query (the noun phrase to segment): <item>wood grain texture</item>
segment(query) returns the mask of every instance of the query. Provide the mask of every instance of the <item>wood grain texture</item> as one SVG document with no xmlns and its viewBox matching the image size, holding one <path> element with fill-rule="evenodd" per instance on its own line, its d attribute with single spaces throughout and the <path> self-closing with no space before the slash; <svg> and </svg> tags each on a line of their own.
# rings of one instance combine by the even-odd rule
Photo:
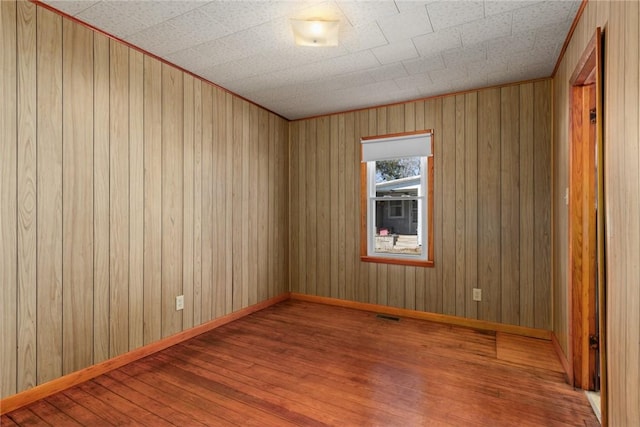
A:
<svg viewBox="0 0 640 427">
<path fill-rule="evenodd" d="M 109 235 L 110 271 L 109 326 L 109 356 L 113 357 L 128 351 L 129 315 L 129 239 L 130 235 L 129 222 L 129 79 L 129 48 L 112 40 L 110 40 L 110 85 L 109 89 L 110 123 L 109 129 L 110 143 L 110 157 L 109 204 L 110 208 Z"/>
<path fill-rule="evenodd" d="M 202 321 L 207 321 L 213 318 L 214 278 L 213 252 L 214 248 L 214 206 L 216 202 L 213 197 L 214 181 L 213 175 L 214 171 L 213 166 L 213 86 L 205 85 L 202 89 L 202 185 L 202 278 L 201 305 Z"/>
<path fill-rule="evenodd" d="M 548 341 L 489 334 L 480 331 L 406 318 L 393 322 L 377 319 L 373 313 L 291 300 L 251 315 L 68 390 L 61 397 L 55 396 L 7 415 L 14 421 L 66 419 L 81 415 L 84 424 L 144 424 L 163 425 L 170 422 L 188 425 L 227 424 L 282 426 L 294 425 L 379 424 L 421 425 L 425 424 L 462 425 L 557 425 L 576 424 L 595 426 L 597 422 L 584 395 L 563 383 L 562 374 L 554 370 L 555 366 L 538 363 L 555 357 Z M 64 403 L 70 400 L 91 411 L 72 414 Z M 53 411 L 60 404 L 66 411 Z M 403 369 L 388 368 L 400 363 Z M 384 395 L 374 392 L 381 389 L 387 390 Z"/>
<path fill-rule="evenodd" d="M 93 294 L 94 309 L 93 316 L 93 340 L 94 364 L 109 359 L 110 331 L 110 220 L 110 120 L 110 67 L 109 63 L 110 51 L 110 40 L 105 36 L 95 34 L 93 43 L 94 63 L 93 89 L 94 93 L 93 106 L 94 128 L 94 162 L 93 175 L 94 181 L 93 194 L 94 198 L 93 215 L 94 250 L 93 257 L 93 269 L 94 273 Z"/>
<path fill-rule="evenodd" d="M 252 285 L 247 287 L 248 293 L 247 305 L 252 305 L 257 299 L 258 284 L 257 282 L 258 278 L 257 263 L 259 262 L 258 255 L 258 243 L 259 239 L 257 235 L 258 229 L 258 209 L 257 205 L 258 195 L 257 191 L 258 182 L 257 178 L 258 170 L 258 163 L 257 154 L 259 138 L 259 128 L 258 111 L 257 107 L 253 105 L 248 105 L 249 113 L 248 118 L 249 122 L 248 157 L 249 174 L 248 193 L 248 200 L 245 208 L 248 213 L 248 226 L 247 259 L 252 259 L 254 262 L 249 263 L 247 283 Z"/>
<path fill-rule="evenodd" d="M 478 247 L 482 248 L 478 254 L 478 287 L 482 289 L 482 300 L 478 308 L 478 319 L 500 322 L 501 318 L 500 308 L 501 302 L 500 258 L 501 254 L 500 243 L 500 226 L 501 222 L 500 207 L 500 103 L 500 89 L 488 89 L 478 92 L 478 164 L 482 166 L 478 170 Z"/>
<path fill-rule="evenodd" d="M 250 104 L 244 100 L 240 103 L 242 111 L 241 115 L 242 139 L 234 142 L 241 145 L 242 161 L 241 165 L 240 196 L 241 203 L 240 209 L 235 213 L 241 217 L 242 223 L 241 232 L 238 236 L 240 240 L 240 256 L 242 261 L 240 266 L 241 274 L 240 279 L 237 285 L 241 288 L 241 295 L 239 303 L 239 308 L 244 308 L 248 306 L 249 302 L 249 289 L 250 275 L 249 277 L 250 266 L 255 262 L 249 263 L 244 261 L 249 259 L 250 251 L 249 223 L 250 219 L 249 189 L 251 185 L 250 178 L 250 145 L 251 141 L 250 134 Z"/>
<path fill-rule="evenodd" d="M 288 214 L 289 187 L 288 122 L 241 100 L 237 121 L 242 133 L 239 140 L 252 150 L 234 160 L 234 96 L 70 20 L 32 2 L 3 1 L 0 9 L 1 127 L 1 216 L 2 292 L 1 307 L 3 339 L 0 345 L 3 398 L 102 361 L 233 311 L 234 261 L 241 269 L 235 277 L 241 293 L 240 306 L 288 291 L 289 251 Z M 239 229 L 242 243 L 239 253 L 232 250 L 234 213 L 240 213 Z M 175 295 L 186 295 L 185 311 L 175 311 Z M 244 204 L 235 211 L 232 203 L 234 186 Z M 203 267 L 212 269 L 208 289 L 203 287 Z M 253 279 L 242 275 L 250 262 L 255 264 Z M 203 86 L 209 97 L 209 110 L 203 114 Z M 238 162 L 241 181 L 234 181 L 234 161 Z M 252 224 L 252 235 L 241 235 Z M 260 205 L 265 207 L 264 215 L 258 214 Z"/>
<path fill-rule="evenodd" d="M 533 300 L 534 294 L 534 265 L 530 261 L 533 256 L 533 234 L 534 228 L 533 193 L 534 185 L 533 162 L 534 143 L 533 132 L 534 125 L 533 110 L 533 83 L 528 83 L 520 86 L 520 121 L 519 136 L 520 150 L 519 167 L 520 196 L 519 200 L 520 224 L 519 248 L 520 256 L 519 277 L 520 287 L 519 291 L 520 297 L 520 324 L 524 326 L 533 327 L 534 323 L 534 306 L 528 302 Z"/>
<path fill-rule="evenodd" d="M 256 212 L 261 212 L 264 207 L 269 208 L 269 153 L 270 149 L 269 132 L 269 114 L 264 110 L 260 110 L 258 127 L 259 131 L 257 156 L 258 164 L 258 171 L 256 183 L 257 187 L 256 208 Z M 256 286 L 257 286 L 257 299 L 262 300 L 268 298 L 270 294 L 269 287 L 270 283 L 269 272 L 269 230 L 270 226 L 269 221 L 269 214 L 267 211 L 267 215 L 261 214 L 258 215 L 258 232 L 256 244 L 258 248 L 258 274 Z M 222 250 L 221 257 L 223 257 L 226 251 Z"/>
<path fill-rule="evenodd" d="M 232 227 L 232 238 L 230 243 L 232 252 L 233 284 L 232 302 L 233 306 L 233 311 L 239 310 L 242 306 L 243 291 L 242 286 L 243 275 L 242 264 L 242 227 L 243 225 L 241 212 L 242 210 L 242 164 L 243 160 L 242 143 L 243 135 L 242 104 L 240 99 L 233 99 L 233 107 L 232 111 L 233 123 L 232 142 L 233 140 L 232 173 L 232 210 L 233 214 Z"/>
<path fill-rule="evenodd" d="M 199 325 L 202 321 L 202 273 L 203 269 L 202 260 L 202 233 L 203 199 L 202 190 L 203 186 L 202 139 L 202 81 L 196 80 L 194 84 L 194 165 L 193 175 L 194 195 L 193 230 L 194 234 L 193 265 L 193 322 L 194 326 Z"/>
<path fill-rule="evenodd" d="M 16 48 L 17 38 L 16 2 L 0 2 L 0 42 L 3 47 L 0 51 L 0 96 L 3 101 L 0 114 L 0 195 L 2 202 L 0 206 L 0 228 L 2 235 L 0 242 L 0 287 L 1 327 L 3 342 L 0 352 L 0 373 L 2 380 L 0 387 L 0 395 L 4 397 L 17 392 L 17 321 L 16 299 L 17 295 L 17 133 L 17 52 Z"/>
<path fill-rule="evenodd" d="M 231 184 L 226 177 L 226 170 L 228 161 L 231 155 L 228 151 L 227 136 L 228 129 L 226 119 L 227 112 L 226 107 L 226 93 L 217 89 L 214 93 L 215 100 L 216 144 L 216 156 L 215 160 L 217 191 L 217 202 L 218 206 L 217 213 L 217 257 L 216 280 L 217 284 L 215 296 L 215 311 L 217 316 L 231 313 L 229 301 L 231 301 L 230 288 L 229 283 L 232 281 L 227 279 L 227 265 L 231 265 L 230 254 L 226 245 L 221 245 L 219 241 L 226 241 L 230 232 L 225 223 L 226 212 L 230 203 L 230 198 L 226 198 L 227 188 Z"/>
<path fill-rule="evenodd" d="M 440 260 L 442 275 L 442 281 L 440 287 L 442 291 L 442 312 L 449 315 L 456 314 L 456 299 L 457 295 L 456 268 L 456 166 L 456 98 L 452 96 L 443 99 L 442 108 L 442 131 L 440 135 L 440 150 L 433 150 L 440 155 L 442 196 L 440 203 L 442 211 L 442 220 L 441 231 L 442 235 L 451 236 L 450 238 L 442 239 L 442 253 Z"/>
<path fill-rule="evenodd" d="M 640 95 L 637 85 L 636 68 L 640 62 L 637 54 L 639 13 L 634 2 L 588 2 L 556 73 L 553 92 L 554 126 L 553 167 L 554 208 L 552 220 L 554 234 L 553 247 L 554 259 L 567 255 L 568 239 L 557 239 L 557 235 L 566 235 L 567 209 L 554 209 L 558 205 L 564 208 L 563 193 L 569 168 L 568 153 L 568 131 L 571 117 L 563 113 L 569 109 L 569 79 L 582 53 L 593 36 L 597 25 L 604 29 L 604 151 L 606 279 L 608 383 L 607 418 L 605 422 L 609 425 L 632 425 L 640 423 L 640 377 L 638 366 L 640 328 L 638 318 L 638 299 L 637 272 L 640 238 L 637 231 L 639 216 L 637 158 L 633 159 L 638 143 L 637 133 L 640 121 L 637 110 Z M 569 346 L 568 302 L 566 296 L 568 292 L 567 273 L 560 262 L 554 264 L 554 302 L 553 309 L 554 329 L 564 350 Z"/>
<path fill-rule="evenodd" d="M 551 81 L 534 82 L 534 141 L 536 141 L 536 148 L 534 152 L 534 174 L 535 178 L 534 197 L 534 286 L 535 327 L 545 329 L 551 328 L 551 298 L 550 275 L 550 234 L 551 226 L 550 203 L 550 194 L 548 190 L 551 184 L 551 119 L 549 114 L 551 99 Z"/>
<path fill-rule="evenodd" d="M 182 207 L 184 220 L 183 225 L 183 293 L 185 303 L 183 313 L 183 329 L 189 328 L 194 325 L 194 300 L 193 296 L 194 284 L 194 204 L 194 114 L 194 77 L 183 75 L 183 112 L 184 116 L 183 129 L 183 186 L 184 190 Z"/>
<path fill-rule="evenodd" d="M 520 95 L 518 86 L 501 88 L 501 141 L 500 145 L 501 167 L 500 185 L 501 189 L 500 200 L 501 234 L 501 295 L 500 299 L 502 306 L 502 321 L 517 325 L 520 321 L 520 241 L 520 143 L 519 139 L 520 117 Z"/>
<path fill-rule="evenodd" d="M 63 215 L 63 370 L 64 374 L 86 367 L 93 363 L 93 281 L 94 277 L 93 264 L 94 246 L 93 223 L 93 124 L 93 36 L 93 32 L 68 21 L 63 20 Z"/>
<path fill-rule="evenodd" d="M 477 318 L 478 303 L 468 296 L 472 294 L 472 289 L 478 284 L 478 242 L 477 238 L 478 222 L 478 167 L 478 114 L 477 93 L 465 94 L 465 221 L 465 285 L 467 295 L 465 307 L 465 317 Z"/>
<path fill-rule="evenodd" d="M 533 274 L 534 256 L 533 199 L 534 181 L 533 173 L 534 127 L 537 120 L 547 127 L 550 112 L 543 102 L 534 103 L 534 82 L 519 85 L 381 108 L 374 108 L 354 113 L 354 131 L 345 133 L 345 158 L 351 148 L 356 156 L 360 138 L 378 134 L 389 129 L 395 131 L 434 130 L 435 154 L 434 201 L 434 268 L 403 266 L 399 268 L 354 260 L 348 254 L 350 246 L 356 248 L 360 241 L 360 232 L 354 236 L 347 230 L 345 234 L 345 273 L 352 268 L 356 278 L 341 297 L 340 281 L 330 289 L 332 295 L 352 301 L 362 301 L 423 310 L 434 313 L 449 313 L 470 318 L 490 319 L 516 325 L 521 324 L 521 306 L 534 311 Z M 290 207 L 298 232 L 291 235 L 291 247 L 296 247 L 297 257 L 290 257 L 297 278 L 291 289 L 311 295 L 321 295 L 309 281 L 317 277 L 318 264 L 310 265 L 306 258 L 315 250 L 312 261 L 318 259 L 319 245 L 312 244 L 307 234 L 316 230 L 312 224 L 325 209 L 319 203 L 310 208 L 308 182 L 323 178 L 320 171 L 309 172 L 309 165 L 315 165 L 321 134 L 328 138 L 332 172 L 327 183 L 334 193 L 337 187 L 338 198 L 330 195 L 329 204 L 338 202 L 338 211 L 328 210 L 330 217 L 337 216 L 340 230 L 340 193 L 345 188 L 347 205 L 349 187 L 360 192 L 359 161 L 346 162 L 344 175 L 333 164 L 342 154 L 342 122 L 348 123 L 346 115 L 327 116 L 329 129 L 318 131 L 321 118 L 296 121 L 290 124 L 297 145 L 292 149 L 291 184 L 297 188 Z M 520 128 L 530 128 L 528 139 L 531 172 L 521 171 Z M 333 252 L 342 250 L 339 232 L 338 243 L 331 242 L 328 255 L 331 261 L 338 258 L 338 269 L 329 268 L 329 277 L 340 277 L 340 258 Z M 531 267 L 528 291 L 521 295 L 520 268 L 523 263 Z M 360 225 L 360 211 L 348 208 L 345 220 Z M 471 300 L 471 294 L 474 287 L 483 288 L 487 294 L 480 303 Z M 522 259 L 520 236 L 524 232 L 531 243 Z M 540 281 L 550 274 L 550 260 L 541 263 Z M 521 200 L 528 196 L 529 214 L 521 214 Z M 521 174 L 529 177 L 529 189 L 520 189 Z M 550 279 L 536 285 L 542 289 L 550 289 Z M 525 116 L 520 115 L 520 103 L 527 104 Z M 501 214 L 510 220 L 508 226 L 501 223 Z M 541 96 L 550 96 L 550 91 L 539 90 Z M 509 274 L 502 279 L 502 265 Z M 550 199 L 540 205 L 549 209 Z M 538 191 L 542 196 L 544 184 L 539 184 Z M 543 139 L 551 136 L 537 131 Z M 350 183 L 349 174 L 353 174 L 355 182 Z M 523 85 L 530 89 L 521 92 Z"/>
<path fill-rule="evenodd" d="M 144 343 L 147 344 L 162 338 L 162 308 L 161 304 L 162 290 L 162 92 L 163 92 L 161 63 L 145 55 L 144 62 L 144 160 L 145 167 L 144 180 L 145 193 L 144 198 L 144 301 L 143 305 L 144 329 Z"/>
<path fill-rule="evenodd" d="M 144 341 L 144 315 L 143 311 L 144 295 L 144 123 L 142 119 L 144 115 L 144 56 L 139 52 L 129 48 L 129 208 L 129 284 L 128 295 L 129 305 L 128 309 L 129 325 L 128 350 L 132 350 L 143 345 Z"/>
<path fill-rule="evenodd" d="M 455 98 L 455 126 L 456 130 L 455 137 L 455 247 L 455 314 L 459 316 L 465 316 L 466 312 L 466 302 L 471 294 L 467 291 L 465 281 L 466 248 L 465 245 L 466 235 L 465 231 L 466 221 L 465 204 L 466 200 L 465 196 L 466 194 L 465 187 L 466 183 L 465 170 L 465 158 L 466 104 L 465 95 L 457 95 Z"/>
<path fill-rule="evenodd" d="M 18 45 L 17 72 L 17 96 L 18 100 L 17 125 L 18 148 L 17 155 L 17 189 L 18 217 L 17 250 L 18 254 L 17 283 L 17 327 L 18 331 L 17 344 L 18 355 L 17 364 L 17 388 L 24 389 L 36 385 L 37 297 L 37 139 L 37 101 L 36 84 L 37 80 L 36 13 L 36 5 L 25 2 L 17 2 L 17 41 Z"/>
<path fill-rule="evenodd" d="M 36 327 L 37 337 L 37 351 L 51 355 L 46 358 L 37 358 L 37 384 L 49 381 L 62 375 L 62 274 L 62 81 L 62 18 L 49 11 L 38 8 L 37 59 L 37 187 L 39 192 L 37 207 L 37 321 Z"/>
<path fill-rule="evenodd" d="M 162 174 L 162 304 L 163 311 L 162 322 L 162 336 L 166 337 L 182 330 L 182 312 L 175 310 L 175 297 L 182 294 L 182 246 L 183 214 L 182 210 L 183 198 L 183 110 L 182 98 L 183 94 L 183 82 L 182 75 L 178 70 L 163 64 L 162 69 Z"/>
<path fill-rule="evenodd" d="M 331 181 L 327 174 L 331 172 L 330 151 L 330 124 L 329 117 L 322 117 L 318 119 L 316 132 L 317 140 L 316 169 L 317 173 L 316 178 L 316 197 L 317 215 L 316 219 L 317 259 L 317 295 L 330 296 L 332 287 L 331 278 L 331 261 L 330 257 L 332 232 L 331 212 L 330 185 Z"/>
</svg>

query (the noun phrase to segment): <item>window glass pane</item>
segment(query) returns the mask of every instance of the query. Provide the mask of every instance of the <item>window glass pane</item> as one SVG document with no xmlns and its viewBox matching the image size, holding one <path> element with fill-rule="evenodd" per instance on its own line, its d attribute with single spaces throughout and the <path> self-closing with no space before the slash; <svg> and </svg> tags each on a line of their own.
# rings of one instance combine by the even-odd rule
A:
<svg viewBox="0 0 640 427">
<path fill-rule="evenodd" d="M 376 253 L 389 253 L 418 255 L 422 253 L 418 231 L 418 227 L 420 223 L 417 197 L 420 193 L 422 157 L 410 157 L 390 160 L 375 161 L 375 193 L 376 197 L 390 200 L 376 200 L 375 218 L 376 230 L 374 249 Z"/>
</svg>

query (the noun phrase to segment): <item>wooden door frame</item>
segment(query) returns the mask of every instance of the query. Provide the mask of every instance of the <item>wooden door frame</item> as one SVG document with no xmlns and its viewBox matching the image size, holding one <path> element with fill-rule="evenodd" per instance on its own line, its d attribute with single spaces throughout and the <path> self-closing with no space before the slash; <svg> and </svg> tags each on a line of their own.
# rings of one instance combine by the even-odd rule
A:
<svg viewBox="0 0 640 427">
<path fill-rule="evenodd" d="M 591 348 L 590 337 L 595 334 L 596 326 L 595 312 L 596 308 L 595 280 L 597 275 L 598 287 L 599 332 L 601 411 L 602 424 L 606 426 L 607 390 L 606 359 L 606 297 L 604 231 L 603 135 L 602 88 L 602 33 L 599 27 L 583 53 L 570 80 L 570 95 L 569 206 L 569 248 L 570 362 L 572 366 L 571 381 L 575 387 L 593 391 L 596 366 L 595 350 Z M 597 199 L 597 210 L 593 208 Z"/>
</svg>

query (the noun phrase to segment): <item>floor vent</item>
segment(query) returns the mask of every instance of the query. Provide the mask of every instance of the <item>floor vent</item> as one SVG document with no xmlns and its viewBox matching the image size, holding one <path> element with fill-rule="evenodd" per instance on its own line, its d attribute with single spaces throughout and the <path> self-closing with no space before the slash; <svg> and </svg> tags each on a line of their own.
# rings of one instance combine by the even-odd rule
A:
<svg viewBox="0 0 640 427">
<path fill-rule="evenodd" d="M 400 320 L 399 317 L 397 317 L 389 315 L 381 314 L 377 314 L 376 317 L 381 319 L 394 321 L 398 321 Z"/>
</svg>

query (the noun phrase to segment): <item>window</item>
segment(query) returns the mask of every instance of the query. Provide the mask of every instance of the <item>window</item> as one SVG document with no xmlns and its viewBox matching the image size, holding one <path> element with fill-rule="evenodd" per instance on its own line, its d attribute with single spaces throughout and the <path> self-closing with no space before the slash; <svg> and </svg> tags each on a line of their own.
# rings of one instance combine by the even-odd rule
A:
<svg viewBox="0 0 640 427">
<path fill-rule="evenodd" d="M 388 214 L 389 218 L 403 218 L 404 216 L 404 201 L 400 200 L 390 200 L 388 204 Z"/>
<path fill-rule="evenodd" d="M 432 224 L 433 198 L 433 172 L 432 131 L 421 131 L 408 133 L 362 138 L 361 143 L 362 162 L 361 167 L 362 192 L 361 199 L 361 259 L 364 261 L 423 266 L 433 266 L 433 228 Z"/>
</svg>

